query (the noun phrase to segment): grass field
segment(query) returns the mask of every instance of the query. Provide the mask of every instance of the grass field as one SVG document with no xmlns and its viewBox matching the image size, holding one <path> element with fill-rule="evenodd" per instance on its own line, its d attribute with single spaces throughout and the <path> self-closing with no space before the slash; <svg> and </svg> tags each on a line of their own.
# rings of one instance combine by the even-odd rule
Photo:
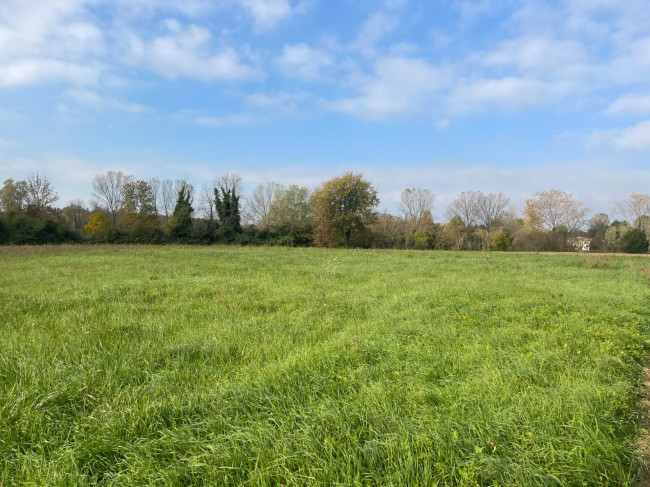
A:
<svg viewBox="0 0 650 487">
<path fill-rule="evenodd" d="M 635 485 L 641 475 L 636 445 L 640 432 L 641 375 L 650 341 L 650 258 L 425 252 L 264 248 L 98 247 L 0 248 L 0 485 L 357 485 L 570 486 Z"/>
</svg>

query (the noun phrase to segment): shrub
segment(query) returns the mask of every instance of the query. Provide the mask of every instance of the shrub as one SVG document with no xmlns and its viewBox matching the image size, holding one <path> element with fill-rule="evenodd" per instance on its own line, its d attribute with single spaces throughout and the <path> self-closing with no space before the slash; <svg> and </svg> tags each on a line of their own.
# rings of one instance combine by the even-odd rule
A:
<svg viewBox="0 0 650 487">
<path fill-rule="evenodd" d="M 428 232 L 421 230 L 413 232 L 411 236 L 413 248 L 421 250 L 433 249 L 435 246 L 435 236 Z"/>
<path fill-rule="evenodd" d="M 496 251 L 505 251 L 509 249 L 513 243 L 514 237 L 510 236 L 508 233 L 503 230 L 498 231 L 500 232 L 495 233 L 492 237 L 492 249 Z"/>
<path fill-rule="evenodd" d="M 583 262 L 582 266 L 585 268 L 594 269 L 609 269 L 613 267 L 612 263 L 605 258 L 601 257 L 591 256 L 586 256 L 583 258 Z"/>
<path fill-rule="evenodd" d="M 128 243 L 127 233 L 115 227 L 107 227 L 109 228 L 104 228 L 96 232 L 90 237 L 89 241 L 96 243 Z"/>
</svg>

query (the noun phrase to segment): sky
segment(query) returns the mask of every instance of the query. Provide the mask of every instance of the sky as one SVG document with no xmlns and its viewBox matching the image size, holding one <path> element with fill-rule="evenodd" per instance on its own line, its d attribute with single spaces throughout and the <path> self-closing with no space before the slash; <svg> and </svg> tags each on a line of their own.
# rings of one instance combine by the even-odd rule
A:
<svg viewBox="0 0 650 487">
<path fill-rule="evenodd" d="M 347 171 L 361 172 L 378 190 L 382 209 L 394 212 L 401 191 L 410 186 L 430 189 L 437 197 L 433 216 L 442 220 L 447 204 L 462 191 L 503 192 L 519 210 L 535 192 L 553 188 L 571 192 L 595 212 L 607 212 L 633 192 L 650 192 L 650 9 L 645 0 L 11 0 L 0 1 L 0 179 L 25 179 L 32 170 L 46 174 L 60 194 L 59 207 L 79 198 L 90 201 L 93 176 L 113 168 L 139 177 L 186 178 L 198 186 L 224 173 L 240 173 L 248 190 L 266 181 L 313 186 Z"/>
</svg>

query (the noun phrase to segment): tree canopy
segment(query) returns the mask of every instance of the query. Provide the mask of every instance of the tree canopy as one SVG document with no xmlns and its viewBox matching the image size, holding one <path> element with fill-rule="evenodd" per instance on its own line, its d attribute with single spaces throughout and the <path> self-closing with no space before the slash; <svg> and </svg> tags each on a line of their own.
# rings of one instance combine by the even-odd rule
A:
<svg viewBox="0 0 650 487">
<path fill-rule="evenodd" d="M 312 200 L 315 222 L 315 245 L 332 247 L 343 244 L 349 246 L 353 236 L 362 234 L 366 225 L 376 218 L 374 211 L 379 203 L 377 192 L 368 181 L 363 178 L 362 174 L 355 174 L 348 172 L 339 177 L 333 178 L 323 183 L 312 195 Z"/>
</svg>

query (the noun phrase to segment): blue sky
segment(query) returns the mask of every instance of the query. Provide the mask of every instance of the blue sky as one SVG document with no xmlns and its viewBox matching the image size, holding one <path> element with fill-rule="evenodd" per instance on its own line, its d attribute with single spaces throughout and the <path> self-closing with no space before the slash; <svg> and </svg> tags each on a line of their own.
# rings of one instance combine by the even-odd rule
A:
<svg viewBox="0 0 650 487">
<path fill-rule="evenodd" d="M 634 192 L 650 192 L 650 9 L 646 0 L 147 0 L 5 0 L 0 3 L 0 178 L 25 178 L 31 170 L 47 174 L 61 195 L 61 205 L 74 198 L 90 199 L 92 175 L 118 168 L 139 177 L 187 178 L 198 186 L 225 172 L 239 172 L 249 188 L 269 180 L 313 186 L 347 170 L 362 171 L 380 191 L 381 207 L 393 211 L 400 192 L 407 187 L 426 187 L 437 195 L 435 216 L 442 217 L 447 203 L 463 190 L 503 191 L 519 209 L 534 192 L 555 188 L 570 191 L 594 210 L 610 212 L 614 203 Z"/>
</svg>

